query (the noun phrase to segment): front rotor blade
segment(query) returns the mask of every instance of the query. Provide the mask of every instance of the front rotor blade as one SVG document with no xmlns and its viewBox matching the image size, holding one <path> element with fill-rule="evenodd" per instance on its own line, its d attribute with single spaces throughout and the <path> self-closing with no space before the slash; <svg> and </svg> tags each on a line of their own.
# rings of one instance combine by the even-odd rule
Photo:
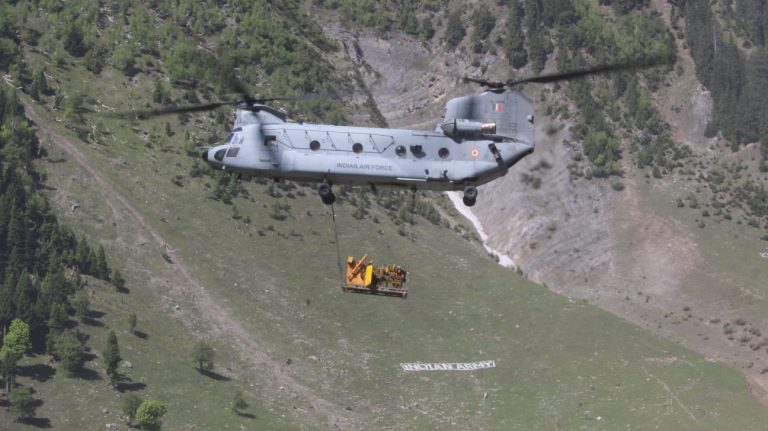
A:
<svg viewBox="0 0 768 431">
<path fill-rule="evenodd" d="M 233 74 L 228 80 L 229 86 L 235 90 L 246 104 L 259 103 L 258 100 L 253 98 L 243 82 Z"/>
<path fill-rule="evenodd" d="M 110 114 L 110 116 L 121 117 L 134 117 L 143 118 L 166 115 L 172 114 L 189 113 L 213 110 L 221 106 L 240 103 L 237 101 L 218 101 L 218 102 L 181 106 L 175 106 L 144 110 L 118 112 Z"/>
<path fill-rule="evenodd" d="M 493 81 L 489 81 L 485 79 L 474 78 L 468 77 L 463 77 L 463 82 L 470 82 L 478 84 L 485 87 L 492 88 L 503 88 L 506 84 L 502 82 Z"/>
<path fill-rule="evenodd" d="M 626 70 L 647 68 L 665 64 L 672 64 L 676 59 L 666 56 L 664 57 L 657 57 L 645 60 L 596 66 L 570 71 L 547 74 L 516 80 L 507 81 L 506 86 L 512 86 L 530 82 L 535 83 L 548 83 L 571 79 L 575 79 L 590 75 L 596 74 L 616 72 Z"/>
<path fill-rule="evenodd" d="M 281 96 L 261 98 L 254 99 L 254 102 L 261 104 L 276 101 L 297 101 L 310 100 L 333 99 L 337 99 L 341 97 L 340 95 L 332 94 L 304 94 L 306 95 L 285 96 Z"/>
</svg>

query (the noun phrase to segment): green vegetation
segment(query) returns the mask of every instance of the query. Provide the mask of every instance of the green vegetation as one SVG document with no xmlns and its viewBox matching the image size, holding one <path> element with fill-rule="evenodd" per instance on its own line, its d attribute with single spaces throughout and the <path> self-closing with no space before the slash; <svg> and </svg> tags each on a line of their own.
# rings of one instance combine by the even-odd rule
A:
<svg viewBox="0 0 768 431">
<path fill-rule="evenodd" d="M 130 426 L 133 422 L 135 418 L 138 408 L 142 405 L 142 401 L 136 394 L 131 393 L 124 395 L 122 402 L 122 411 L 128 418 L 128 425 Z"/>
<path fill-rule="evenodd" d="M 106 257 L 102 247 L 96 256 L 83 236 L 79 240 L 70 229 L 59 224 L 47 200 L 41 191 L 44 177 L 32 162 L 35 157 L 45 154 L 23 113 L 17 94 L 3 85 L 0 89 L 0 280 L 0 324 L 6 334 L 0 356 L 6 392 L 22 394 L 29 388 L 19 388 L 11 391 L 24 353 L 37 346 L 38 353 L 44 344 L 52 354 L 59 359 L 66 373 L 79 369 L 83 361 L 84 347 L 78 338 L 65 331 L 69 306 L 73 306 L 80 317 L 85 318 L 87 311 L 87 296 L 84 291 L 81 274 L 88 274 L 99 277 L 104 274 L 94 272 L 94 263 L 98 256 L 99 270 L 106 266 Z M 38 96 L 46 90 L 37 84 Z M 19 61 L 20 57 L 15 57 L 7 58 L 8 62 Z M 29 410 L 23 410 L 25 416 Z"/>
<path fill-rule="evenodd" d="M 131 333 L 135 333 L 137 322 L 137 316 L 135 313 L 131 313 L 128 318 L 128 322 L 129 330 Z"/>
<path fill-rule="evenodd" d="M 63 331 L 59 332 L 52 332 L 49 337 L 52 341 L 52 345 L 49 351 L 58 362 L 65 376 L 72 376 L 83 369 L 86 352 L 86 347 L 81 337 L 71 331 Z"/>
<path fill-rule="evenodd" d="M 624 73 L 602 79 L 612 81 L 610 85 L 604 85 L 600 91 L 595 91 L 586 80 L 569 82 L 567 94 L 578 104 L 583 122 L 572 129 L 576 138 L 582 140 L 585 154 L 594 167 L 593 176 L 621 175 L 622 140 L 629 140 L 629 151 L 635 154 L 637 163 L 641 167 L 647 166 L 668 171 L 677 164 L 677 160 L 686 156 L 686 151 L 673 142 L 669 134 L 669 128 L 651 105 L 649 90 L 659 86 L 662 75 L 653 71 L 644 74 L 646 85 L 641 85 L 634 73 Z M 613 2 L 612 6 L 618 13 L 614 16 L 606 15 L 586 2 L 575 2 L 572 11 L 576 27 L 563 30 L 558 58 L 558 66 L 562 69 L 578 67 L 585 63 L 584 54 L 594 59 L 593 64 L 634 61 L 644 58 L 661 58 L 674 56 L 674 43 L 659 15 L 641 7 L 645 2 Z"/>
<path fill-rule="evenodd" d="M 120 412 L 146 427 L 159 426 L 160 417 L 168 428 L 328 428 L 323 405 L 338 410 L 353 428 L 466 429 L 535 429 L 551 427 L 554 416 L 565 430 L 588 426 L 585 412 L 601 412 L 608 427 L 641 428 L 654 420 L 662 428 L 759 428 L 767 419 L 736 372 L 654 337 L 588 305 L 559 298 L 497 266 L 474 242 L 457 239 L 473 235 L 456 221 L 439 196 L 382 191 L 376 197 L 356 189 L 339 190 L 340 243 L 345 254 L 369 251 L 378 262 L 402 263 L 411 269 L 412 292 L 407 301 L 343 293 L 338 291 L 329 214 L 308 185 L 241 181 L 209 170 L 187 156 L 197 144 L 219 139 L 228 125 L 226 114 L 181 116 L 131 123 L 89 115 L 87 110 L 210 100 L 227 87 L 232 72 L 252 87 L 277 92 L 343 88 L 343 80 L 320 52 L 334 49 L 296 2 L 235 3 L 220 7 L 188 1 L 155 2 L 152 11 L 127 3 L 103 3 L 102 9 L 77 1 L 44 8 L 39 15 L 23 1 L 1 7 L 14 8 L 14 30 L 1 36 L 23 44 L 1 48 L 25 53 L 25 61 L 0 55 L 12 78 L 42 102 L 35 109 L 53 132 L 69 138 L 106 182 L 70 181 L 84 176 L 82 166 L 54 143 L 28 151 L 15 138 L 2 141 L 1 202 L 17 203 L 17 211 L 0 211 L 1 241 L 17 247 L 0 247 L 1 263 L 39 256 L 0 288 L 0 314 L 3 325 L 20 316 L 47 337 L 48 352 L 58 361 L 56 374 L 44 383 L 20 374 L 22 389 L 34 384 L 43 403 L 36 414 L 46 415 L 53 427 L 104 429 L 98 407 Z M 397 364 L 408 361 L 474 360 L 495 357 L 498 369 L 468 374 L 402 375 Z M 54 240 L 25 229 L 26 220 L 38 221 L 54 213 L 42 197 L 30 196 L 31 185 L 42 185 L 47 176 L 50 196 L 76 196 L 83 207 L 76 212 L 65 205 L 61 217 L 74 227 L 46 226 Z M 108 358 L 124 355 L 133 361 L 132 382 L 118 387 L 127 392 L 122 398 L 99 378 L 91 352 L 101 352 L 98 365 L 116 369 Z M 207 346 L 228 376 L 199 375 L 190 365 L 190 333 L 216 341 Z M 539 19 L 525 14 L 526 24 L 545 31 L 554 15 L 568 24 L 568 9 L 558 2 L 543 1 Z M 626 137 L 611 128 L 624 120 L 607 114 L 605 135 L 592 137 L 596 159 Z M 341 104 L 307 103 L 310 116 L 334 121 L 345 114 Z M 23 153 L 50 152 L 45 174 L 25 175 L 33 165 Z M 18 112 L 0 136 L 34 134 Z M 413 31 L 414 22 L 430 23 L 434 12 L 414 8 L 415 19 L 403 19 L 404 31 Z M 19 368 L 49 370 L 45 355 L 21 358 Z M 132 332 L 140 309 L 143 330 L 118 341 L 113 332 L 127 322 Z M 12 161 L 24 187 L 6 187 Z M 695 416 L 667 404 L 669 389 Z M 70 321 L 83 297 L 82 324 Z M 535 57 L 550 49 L 540 38 Z M 104 243 L 90 247 L 85 238 L 98 238 Z M 232 415 L 248 407 L 255 415 Z M 123 205 L 130 205 L 141 218 L 140 222 Z M 199 369 L 214 365 L 193 359 Z M 546 14 L 557 6 L 563 15 Z M 653 359 L 676 358 L 668 364 Z M 187 270 L 195 280 L 179 276 Z"/>
<path fill-rule="evenodd" d="M 518 69 L 526 65 L 528 61 L 528 55 L 525 49 L 525 34 L 522 27 L 522 18 L 524 15 L 524 10 L 518 0 L 510 0 L 509 12 L 507 22 L 507 26 L 502 46 L 509 62 L 513 68 Z"/>
<path fill-rule="evenodd" d="M 154 431 L 155 430 L 160 430 L 162 422 L 161 418 L 166 414 L 167 409 L 161 402 L 154 400 L 144 400 L 136 410 L 136 420 L 139 425 L 148 430 Z"/>
<path fill-rule="evenodd" d="M 15 318 L 11 323 L 10 327 L 4 337 L 2 349 L 10 354 L 14 355 L 16 359 L 20 359 L 32 346 L 30 338 L 30 330 L 29 325 L 19 318 Z"/>
<path fill-rule="evenodd" d="M 248 407 L 248 404 L 245 399 L 242 391 L 238 390 L 234 393 L 232 409 L 236 413 L 240 413 Z"/>
<path fill-rule="evenodd" d="M 507 20 L 505 34 L 497 40 L 511 65 L 517 69 L 529 64 L 534 72 L 540 72 L 557 46 L 557 67 L 561 70 L 576 69 L 592 65 L 674 57 L 675 46 L 672 37 L 658 13 L 648 8 L 648 1 L 618 1 L 602 0 L 598 3 L 611 9 L 599 8 L 593 1 L 527 0 L 513 0 L 508 2 Z M 651 168 L 657 177 L 672 171 L 688 154 L 687 149 L 673 142 L 669 129 L 651 103 L 651 93 L 659 87 L 668 67 L 647 70 L 640 75 L 633 72 L 619 73 L 589 80 L 570 81 L 566 87 L 566 95 L 575 102 L 579 115 L 571 131 L 575 139 L 583 145 L 583 153 L 590 164 L 589 178 L 622 175 L 621 160 L 627 150 L 638 166 Z M 493 28 L 494 21 L 483 4 L 472 14 L 475 28 L 471 44 L 476 52 L 484 52 L 487 48 L 478 42 Z M 572 179 L 582 175 L 579 169 L 572 169 Z M 589 82 L 599 80 L 599 89 Z"/>
<path fill-rule="evenodd" d="M 465 26 L 464 26 L 462 14 L 462 10 L 460 9 L 451 13 L 448 17 L 444 39 L 447 49 L 451 50 L 455 49 L 464 38 L 466 34 Z"/>
<path fill-rule="evenodd" d="M 70 303 L 74 309 L 76 315 L 81 321 L 85 320 L 88 316 L 90 305 L 90 300 L 87 293 L 83 289 L 74 294 L 70 299 Z"/>
<path fill-rule="evenodd" d="M 712 136 L 720 132 L 737 146 L 744 143 L 759 142 L 764 146 L 768 140 L 768 105 L 764 102 L 768 96 L 768 48 L 765 37 L 768 21 L 764 2 L 750 0 L 739 2 L 737 7 L 731 2 L 694 2 L 674 1 L 674 17 L 685 18 L 685 37 L 696 65 L 697 78 L 711 91 L 714 104 L 711 122 L 708 126 L 707 135 Z M 678 22 L 678 30 L 683 32 Z"/>
<path fill-rule="evenodd" d="M 20 387 L 12 390 L 10 394 L 10 408 L 12 412 L 16 414 L 17 419 L 27 419 L 35 416 L 37 405 L 36 401 L 32 396 L 31 388 L 25 387 Z"/>
<path fill-rule="evenodd" d="M 201 371 L 206 370 L 213 370 L 214 365 L 215 352 L 211 346 L 204 342 L 201 341 L 196 343 L 192 352 L 192 356 L 193 360 L 197 365 L 197 369 Z"/>
<path fill-rule="evenodd" d="M 17 357 L 10 349 L 4 348 L 0 350 L 0 370 L 5 383 L 5 393 L 8 394 L 13 386 L 17 363 Z"/>
<path fill-rule="evenodd" d="M 481 3 L 474 11 L 472 17 L 472 22 L 474 29 L 470 42 L 473 52 L 478 53 L 483 53 L 487 51 L 490 45 L 487 40 L 496 24 L 496 18 L 494 14 L 487 5 Z"/>
<path fill-rule="evenodd" d="M 448 0 L 417 0 L 413 1 L 389 0 L 382 1 L 366 0 L 315 0 L 313 6 L 319 7 L 338 12 L 352 27 L 358 27 L 373 30 L 380 35 L 386 37 L 389 32 L 395 29 L 401 30 L 411 35 L 419 36 L 426 40 L 430 40 L 434 35 L 432 20 L 433 16 L 440 10 L 447 10 Z"/>
<path fill-rule="evenodd" d="M 116 386 L 121 377 L 118 371 L 118 368 L 122 359 L 120 353 L 117 337 L 114 331 L 110 330 L 107 336 L 105 346 L 102 352 L 102 358 L 105 370 L 113 386 Z"/>
</svg>

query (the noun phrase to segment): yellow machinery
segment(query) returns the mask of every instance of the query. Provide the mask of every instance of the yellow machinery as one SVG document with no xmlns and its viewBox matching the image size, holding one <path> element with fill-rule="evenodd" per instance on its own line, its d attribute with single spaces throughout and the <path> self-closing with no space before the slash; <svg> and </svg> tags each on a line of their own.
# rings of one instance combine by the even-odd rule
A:
<svg viewBox="0 0 768 431">
<path fill-rule="evenodd" d="M 346 291 L 396 296 L 404 298 L 407 296 L 407 271 L 398 265 L 385 265 L 375 268 L 373 262 L 368 260 L 368 254 L 366 254 L 358 261 L 352 256 L 348 256 L 346 262 L 346 272 L 342 288 Z"/>
</svg>

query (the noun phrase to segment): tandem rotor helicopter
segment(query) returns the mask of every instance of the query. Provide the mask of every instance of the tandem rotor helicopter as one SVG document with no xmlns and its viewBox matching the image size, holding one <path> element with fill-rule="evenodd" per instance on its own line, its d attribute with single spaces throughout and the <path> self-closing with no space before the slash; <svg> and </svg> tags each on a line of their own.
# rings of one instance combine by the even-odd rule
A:
<svg viewBox="0 0 768 431">
<path fill-rule="evenodd" d="M 243 99 L 131 112 L 119 114 L 141 117 L 212 110 L 224 105 L 237 105 L 231 133 L 224 142 L 203 152 L 201 158 L 215 168 L 249 177 L 253 176 L 318 183 L 317 191 L 323 202 L 330 206 L 335 200 L 332 184 L 348 184 L 373 187 L 382 186 L 406 187 L 414 190 L 463 191 L 463 201 L 466 206 L 475 205 L 478 194 L 477 187 L 505 175 L 512 166 L 534 151 L 534 108 L 532 100 L 524 94 L 509 88 L 526 83 L 548 83 L 584 77 L 590 75 L 650 67 L 670 62 L 669 58 L 611 64 L 500 82 L 474 78 L 463 79 L 486 88 L 482 93 L 454 98 L 447 102 L 445 116 L 432 131 L 328 125 L 289 122 L 285 113 L 265 104 L 281 100 L 302 100 L 304 96 L 288 97 L 253 98 L 242 90 Z"/>
</svg>

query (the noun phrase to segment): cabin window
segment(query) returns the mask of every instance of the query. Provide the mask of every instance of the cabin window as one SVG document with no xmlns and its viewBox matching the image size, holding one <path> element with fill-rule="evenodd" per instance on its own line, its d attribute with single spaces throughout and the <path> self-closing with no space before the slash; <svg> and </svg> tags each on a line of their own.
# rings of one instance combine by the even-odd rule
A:
<svg viewBox="0 0 768 431">
<path fill-rule="evenodd" d="M 317 141 L 316 140 L 312 140 L 309 146 L 312 151 L 316 151 L 320 149 L 320 143 Z"/>
<path fill-rule="evenodd" d="M 276 140 L 276 136 L 274 135 L 265 135 L 264 138 L 265 145 L 274 145 Z"/>
<path fill-rule="evenodd" d="M 406 153 L 406 148 L 402 145 L 398 145 L 395 149 L 395 153 L 400 157 L 405 157 Z"/>
<path fill-rule="evenodd" d="M 356 153 L 361 153 L 363 150 L 363 145 L 360 143 L 355 143 L 352 147 L 353 152 Z"/>
<path fill-rule="evenodd" d="M 236 157 L 239 152 L 240 148 L 241 147 L 235 146 L 230 146 L 227 151 L 226 153 L 226 157 Z"/>
<path fill-rule="evenodd" d="M 446 148 L 440 148 L 440 149 L 438 152 L 438 156 L 442 159 L 446 159 L 449 157 L 450 153 L 448 149 Z"/>
</svg>

